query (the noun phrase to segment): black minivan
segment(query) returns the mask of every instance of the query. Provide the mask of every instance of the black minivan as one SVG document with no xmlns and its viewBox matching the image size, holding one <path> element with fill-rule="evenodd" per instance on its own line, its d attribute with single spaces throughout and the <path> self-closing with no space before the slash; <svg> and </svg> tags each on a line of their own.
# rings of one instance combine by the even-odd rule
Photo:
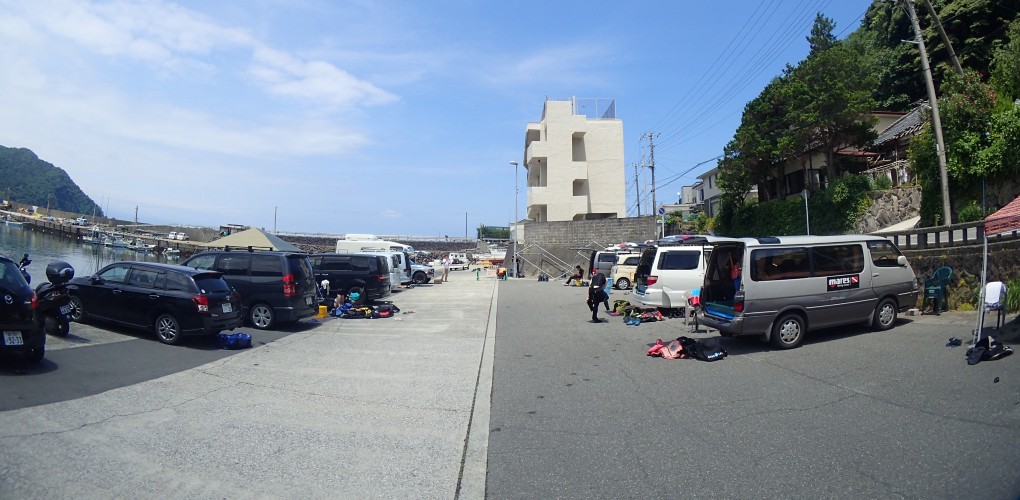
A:
<svg viewBox="0 0 1020 500">
<path fill-rule="evenodd" d="M 313 316 L 318 312 L 317 289 L 313 272 L 307 254 L 295 252 L 243 250 L 212 250 L 199 253 L 186 260 L 183 265 L 199 269 L 208 269 L 220 272 L 229 284 L 240 293 L 247 320 L 254 327 L 262 330 L 269 329 L 279 323 L 287 323 Z"/>
<path fill-rule="evenodd" d="M 365 301 L 373 301 L 383 299 L 391 294 L 389 261 L 384 255 L 354 253 L 350 254 L 320 253 L 311 256 L 312 267 L 316 279 L 320 284 L 324 279 L 329 281 L 329 295 L 335 295 L 338 291 L 346 294 L 353 288 L 362 288 Z"/>
</svg>

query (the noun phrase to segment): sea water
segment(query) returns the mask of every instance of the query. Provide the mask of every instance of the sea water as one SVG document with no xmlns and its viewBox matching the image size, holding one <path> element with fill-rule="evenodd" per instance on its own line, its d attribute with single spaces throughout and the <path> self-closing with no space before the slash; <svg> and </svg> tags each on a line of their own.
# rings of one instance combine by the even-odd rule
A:
<svg viewBox="0 0 1020 500">
<path fill-rule="evenodd" d="M 0 253 L 7 256 L 17 263 L 24 253 L 28 253 L 32 263 L 26 268 L 32 277 L 32 288 L 45 281 L 45 268 L 50 261 L 61 260 L 70 263 L 75 270 L 75 276 L 91 276 L 110 263 L 121 261 L 134 261 L 178 263 L 179 258 L 169 258 L 149 252 L 138 252 L 125 248 L 96 245 L 67 237 L 34 231 L 23 226 L 13 226 L 0 223 Z"/>
</svg>

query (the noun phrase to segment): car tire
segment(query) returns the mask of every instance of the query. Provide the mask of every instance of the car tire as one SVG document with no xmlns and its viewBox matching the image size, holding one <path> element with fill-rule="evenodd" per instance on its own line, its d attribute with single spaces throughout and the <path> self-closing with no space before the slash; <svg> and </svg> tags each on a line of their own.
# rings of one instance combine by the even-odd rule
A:
<svg viewBox="0 0 1020 500">
<path fill-rule="evenodd" d="M 158 340 L 162 343 L 169 345 L 177 345 L 181 342 L 183 335 L 181 334 L 179 321 L 173 316 L 169 314 L 163 314 L 156 318 L 154 327 Z"/>
<path fill-rule="evenodd" d="M 874 313 L 872 324 L 873 328 L 878 331 L 888 330 L 895 324 L 898 310 L 897 305 L 892 299 L 886 298 L 879 302 Z"/>
<path fill-rule="evenodd" d="M 614 287 L 619 290 L 625 290 L 631 288 L 631 281 L 627 278 L 620 278 L 614 283 Z"/>
<path fill-rule="evenodd" d="M 254 328 L 261 330 L 269 330 L 275 323 L 275 314 L 273 310 L 268 304 L 263 303 L 259 303 L 254 305 L 250 308 L 248 317 L 249 321 Z"/>
<path fill-rule="evenodd" d="M 791 349 L 797 347 L 803 340 L 805 332 L 805 323 L 803 318 L 799 314 L 790 313 L 783 316 L 774 323 L 771 336 L 771 342 L 773 346 L 779 349 Z"/>
<path fill-rule="evenodd" d="M 36 364 L 40 363 L 43 359 L 45 355 L 45 346 L 38 346 L 30 349 L 24 352 L 24 358 L 26 362 L 32 364 Z M 23 337 L 27 332 L 23 332 Z"/>
<path fill-rule="evenodd" d="M 77 295 L 71 295 L 69 299 L 69 304 L 71 307 L 71 319 L 76 322 L 84 322 L 87 318 L 87 313 L 82 301 Z"/>
<path fill-rule="evenodd" d="M 412 277 L 412 282 L 415 284 L 423 284 L 429 282 L 429 277 L 425 272 L 421 271 L 416 271 Z"/>
</svg>

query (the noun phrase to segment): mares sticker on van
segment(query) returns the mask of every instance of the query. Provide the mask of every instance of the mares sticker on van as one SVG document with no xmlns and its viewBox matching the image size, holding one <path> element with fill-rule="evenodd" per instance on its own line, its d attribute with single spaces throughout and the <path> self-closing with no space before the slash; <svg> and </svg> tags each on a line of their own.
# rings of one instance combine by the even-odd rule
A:
<svg viewBox="0 0 1020 500">
<path fill-rule="evenodd" d="M 839 276 L 829 277 L 827 280 L 827 291 L 835 291 L 847 289 L 854 289 L 859 288 L 859 275 L 849 275 L 845 276 Z"/>
</svg>

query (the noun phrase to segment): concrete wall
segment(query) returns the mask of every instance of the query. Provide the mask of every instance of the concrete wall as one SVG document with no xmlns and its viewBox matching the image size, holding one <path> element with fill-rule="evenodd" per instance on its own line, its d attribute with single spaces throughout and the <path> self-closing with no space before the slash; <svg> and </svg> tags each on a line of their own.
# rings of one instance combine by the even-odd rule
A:
<svg viewBox="0 0 1020 500">
<path fill-rule="evenodd" d="M 642 242 L 655 237 L 656 226 L 654 217 L 649 216 L 631 218 L 578 221 L 528 222 L 523 232 L 525 239 L 518 249 L 522 259 L 521 270 L 528 278 L 536 276 L 538 272 L 543 272 L 554 277 L 576 265 L 580 265 L 587 270 L 589 251 L 595 249 L 601 249 L 609 245 L 624 242 Z"/>
<path fill-rule="evenodd" d="M 923 250 L 909 250 L 903 251 L 923 286 L 924 280 L 932 275 L 935 269 L 944 266 L 952 267 L 953 272 L 949 289 L 949 309 L 974 309 L 977 303 L 981 280 L 982 245 L 970 245 L 957 247 Z M 988 281 L 1001 281 L 1008 284 L 1012 280 L 1020 280 L 1020 239 L 1014 239 L 998 242 L 993 240 L 989 242 L 988 267 Z"/>
</svg>

